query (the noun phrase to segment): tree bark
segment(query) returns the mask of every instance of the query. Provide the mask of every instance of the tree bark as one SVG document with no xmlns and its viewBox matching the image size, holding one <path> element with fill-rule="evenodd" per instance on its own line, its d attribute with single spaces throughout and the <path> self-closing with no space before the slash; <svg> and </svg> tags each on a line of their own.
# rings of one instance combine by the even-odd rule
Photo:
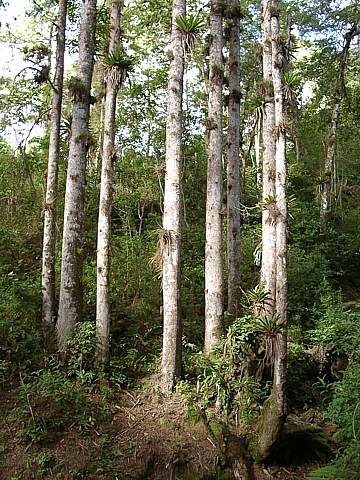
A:
<svg viewBox="0 0 360 480">
<path fill-rule="evenodd" d="M 57 21 L 57 37 L 55 73 L 50 122 L 50 131 L 46 189 L 44 215 L 43 250 L 42 261 L 42 318 L 44 331 L 46 336 L 52 331 L 55 325 L 56 311 L 55 278 L 55 259 L 56 237 L 56 217 L 58 178 L 58 168 L 60 137 L 60 128 L 63 87 L 64 65 L 65 37 L 67 6 L 67 0 L 59 0 L 59 9 Z"/>
<path fill-rule="evenodd" d="M 266 308 L 266 312 L 269 317 L 273 316 L 275 311 L 276 293 L 276 216 L 275 167 L 275 142 L 274 138 L 275 112 L 273 93 L 272 66 L 271 23 L 271 0 L 262 0 L 262 37 L 263 59 L 263 78 L 265 94 L 265 109 L 263 121 L 263 187 L 262 200 L 263 204 L 262 225 L 262 249 L 261 282 L 264 289 L 269 294 L 269 303 Z"/>
<path fill-rule="evenodd" d="M 330 127 L 327 142 L 327 152 L 324 166 L 320 213 L 320 218 L 323 229 L 328 222 L 331 211 L 331 196 L 334 192 L 333 186 L 334 182 L 334 171 L 336 155 L 336 143 L 337 131 L 340 115 L 341 103 L 344 92 L 344 79 L 350 45 L 354 37 L 358 33 L 356 24 L 354 24 L 350 30 L 345 36 L 345 44 L 341 54 L 338 73 L 333 96 L 333 106 Z"/>
<path fill-rule="evenodd" d="M 282 76 L 284 61 L 279 28 L 279 4 L 278 0 L 272 0 L 271 15 L 272 53 L 273 78 L 275 105 L 275 127 L 276 189 L 276 316 L 280 331 L 277 335 L 274 359 L 274 375 L 272 392 L 262 416 L 259 443 L 258 459 L 263 460 L 267 457 L 280 434 L 286 418 L 286 369 L 287 347 L 287 308 L 288 304 L 287 297 L 288 288 L 287 271 L 287 207 L 286 186 L 287 178 L 286 155 L 285 116 L 283 93 Z"/>
<path fill-rule="evenodd" d="M 262 121 L 258 121 L 260 122 L 256 122 L 255 129 L 255 136 L 254 140 L 255 148 L 255 164 L 256 172 L 255 176 L 256 180 L 256 186 L 257 188 L 261 188 L 261 176 L 262 154 L 262 145 L 261 141 L 262 133 Z"/>
<path fill-rule="evenodd" d="M 84 0 L 82 4 L 79 44 L 79 58 L 77 66 L 77 77 L 73 81 L 71 85 L 73 96 L 73 107 L 66 186 L 64 214 L 60 294 L 58 321 L 56 326 L 59 351 L 65 356 L 67 352 L 67 339 L 71 337 L 75 324 L 81 320 L 82 294 L 81 276 L 82 272 L 82 258 L 84 203 L 85 175 L 86 171 L 87 154 L 91 141 L 88 125 L 89 121 L 90 95 L 93 67 L 93 61 L 95 46 L 95 34 L 96 0 Z"/>
<path fill-rule="evenodd" d="M 223 63 L 222 49 L 223 45 L 223 31 L 222 22 L 223 16 L 221 0 L 211 0 L 210 25 L 209 80 L 208 115 L 208 159 L 207 182 L 206 217 L 205 275 L 205 351 L 210 352 L 213 347 L 219 340 L 222 332 L 223 308 L 223 273 L 222 228 L 222 155 L 223 151 L 222 138 L 222 103 Z"/>
<path fill-rule="evenodd" d="M 228 137 L 228 157 L 227 180 L 227 221 L 228 275 L 228 312 L 231 319 L 237 318 L 240 313 L 240 301 L 241 287 L 240 266 L 241 254 L 240 231 L 240 15 L 239 17 L 240 5 L 239 0 L 233 0 L 230 22 L 229 55 L 229 114 Z"/>
<path fill-rule="evenodd" d="M 119 85 L 116 74 L 116 66 L 111 66 L 105 76 L 106 87 L 105 100 L 101 179 L 99 209 L 97 247 L 97 290 L 96 313 L 96 363 L 100 366 L 105 365 L 109 359 L 110 300 L 109 282 L 110 274 L 111 219 L 112 198 L 113 162 L 116 154 L 115 147 L 115 127 L 116 101 Z M 123 0 L 113 0 L 111 5 L 110 24 L 109 53 L 116 52 L 120 46 L 121 37 L 120 20 Z M 116 75 L 110 75 L 114 69 Z"/>
<path fill-rule="evenodd" d="M 182 334 L 180 306 L 180 264 L 181 242 L 181 187 L 182 123 L 183 82 L 184 70 L 184 47 L 182 41 L 182 33 L 176 23 L 176 18 L 180 15 L 184 15 L 186 10 L 186 0 L 173 0 L 172 13 L 172 28 L 171 37 L 172 57 L 169 70 L 166 130 L 166 167 L 164 201 L 163 230 L 162 282 L 163 296 L 163 340 L 161 370 L 161 387 L 164 392 L 169 392 L 173 389 L 176 379 L 181 373 L 181 338 Z"/>
</svg>

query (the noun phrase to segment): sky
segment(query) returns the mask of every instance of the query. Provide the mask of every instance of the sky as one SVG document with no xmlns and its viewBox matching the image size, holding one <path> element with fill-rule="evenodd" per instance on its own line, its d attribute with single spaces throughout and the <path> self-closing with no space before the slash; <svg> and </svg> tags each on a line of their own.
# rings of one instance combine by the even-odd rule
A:
<svg viewBox="0 0 360 480">
<path fill-rule="evenodd" d="M 1 10 L 0 21 L 1 26 L 0 31 L 2 38 L 7 36 L 6 33 L 8 29 L 7 24 L 9 25 L 11 29 L 15 29 L 19 32 L 24 27 L 25 21 L 25 12 L 30 4 L 30 0 L 8 0 L 6 8 Z M 23 63 L 21 57 L 21 55 L 16 48 L 12 48 L 4 42 L 0 42 L 0 57 L 2 60 L 0 66 L 2 72 L 9 72 L 12 74 L 16 74 L 18 68 L 22 68 Z"/>
<path fill-rule="evenodd" d="M 28 28 L 30 20 L 26 16 L 26 10 L 30 8 L 33 0 L 6 0 L 6 7 L 0 11 L 0 33 L 1 37 L 0 46 L 0 75 L 14 77 L 29 63 L 25 63 L 19 50 L 25 43 L 23 39 L 30 41 L 32 36 L 35 41 L 36 36 L 33 35 L 34 28 Z M 30 137 L 38 136 L 43 133 L 43 129 L 40 125 L 33 127 L 32 124 L 21 129 L 14 123 L 6 132 L 6 140 L 15 148 L 27 137 L 30 130 L 32 128 Z M 13 34 L 19 33 L 19 39 L 13 47 L 8 41 L 7 43 L 9 28 Z M 71 61 L 68 57 L 65 62 L 69 65 Z"/>
</svg>

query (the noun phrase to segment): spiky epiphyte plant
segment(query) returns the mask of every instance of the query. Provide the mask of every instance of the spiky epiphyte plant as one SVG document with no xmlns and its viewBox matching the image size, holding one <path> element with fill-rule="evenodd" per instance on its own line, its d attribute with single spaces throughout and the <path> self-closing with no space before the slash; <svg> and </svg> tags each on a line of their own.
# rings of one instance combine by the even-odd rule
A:
<svg viewBox="0 0 360 480">
<path fill-rule="evenodd" d="M 271 298 L 269 293 L 264 289 L 262 285 L 257 285 L 255 288 L 247 292 L 246 293 L 247 299 L 250 305 L 251 310 L 254 315 L 260 315 L 265 309 L 265 307 L 271 304 Z"/>
<path fill-rule="evenodd" d="M 161 279 L 162 277 L 162 273 L 163 257 L 167 250 L 171 245 L 173 241 L 177 234 L 172 230 L 168 230 L 161 228 L 154 230 L 154 234 L 158 237 L 158 244 L 155 253 L 150 260 L 149 263 L 150 266 L 153 267 L 156 272 L 158 278 Z"/>
<path fill-rule="evenodd" d="M 72 96 L 74 101 L 78 101 L 83 99 L 88 93 L 87 88 L 83 81 L 78 77 L 74 76 L 71 76 L 67 82 L 67 85 L 68 89 Z"/>
<path fill-rule="evenodd" d="M 278 351 L 279 345 L 279 338 L 281 331 L 281 327 L 279 323 L 279 317 L 275 314 L 274 316 L 268 317 L 264 315 L 260 315 L 256 320 L 255 328 L 257 333 L 263 340 L 264 354 L 263 360 L 264 364 L 271 364 L 274 359 L 275 355 Z"/>
<path fill-rule="evenodd" d="M 255 125 L 259 125 L 261 123 L 264 116 L 265 108 L 265 97 L 263 96 L 254 96 L 246 102 L 246 106 L 254 118 L 254 123 Z"/>
<path fill-rule="evenodd" d="M 199 12 L 196 14 L 192 14 L 180 15 L 176 17 L 176 24 L 179 29 L 182 33 L 184 53 L 189 53 L 194 47 L 196 41 L 201 31 L 205 25 L 205 21 L 200 17 Z"/>
<path fill-rule="evenodd" d="M 297 72 L 293 71 L 288 71 L 283 74 L 283 87 L 282 87 L 284 95 L 285 100 L 289 103 L 293 103 L 295 101 L 297 93 L 297 89 L 300 87 L 301 83 L 301 78 L 299 74 Z"/>
<path fill-rule="evenodd" d="M 120 88 L 128 77 L 130 72 L 133 71 L 134 66 L 135 62 L 134 57 L 127 55 L 121 47 L 113 52 L 109 52 L 104 55 L 102 62 L 105 68 L 105 77 L 107 82 L 112 82 L 116 87 Z"/>
</svg>

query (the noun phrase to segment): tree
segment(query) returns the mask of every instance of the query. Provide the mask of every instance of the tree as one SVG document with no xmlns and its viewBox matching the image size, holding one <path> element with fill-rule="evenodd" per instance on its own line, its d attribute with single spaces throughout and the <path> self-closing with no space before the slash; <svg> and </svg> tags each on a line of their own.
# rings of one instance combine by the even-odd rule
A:
<svg viewBox="0 0 360 480">
<path fill-rule="evenodd" d="M 68 84 L 73 96 L 73 104 L 66 187 L 64 213 L 64 221 L 62 251 L 61 276 L 58 321 L 56 326 L 59 351 L 66 356 L 66 341 L 72 334 L 75 324 L 81 320 L 82 296 L 81 280 L 82 270 L 82 253 L 84 210 L 84 195 L 87 153 L 91 143 L 91 136 L 88 128 L 90 104 L 90 95 L 93 67 L 93 61 L 95 46 L 95 34 L 96 0 L 84 0 L 82 5 L 79 44 L 79 57 L 77 67 L 77 76 L 72 78 Z"/>
<path fill-rule="evenodd" d="M 67 0 L 59 0 L 59 9 L 57 23 L 57 38 L 56 57 L 55 76 L 53 84 L 51 117 L 50 118 L 50 132 L 46 189 L 44 216 L 43 249 L 42 264 L 42 318 L 45 331 L 52 330 L 55 324 L 56 312 L 55 287 L 55 256 L 56 234 L 56 212 L 58 177 L 58 166 L 60 135 L 60 128 L 64 69 L 65 33 L 66 24 Z"/>
<path fill-rule="evenodd" d="M 240 264 L 241 254 L 240 231 L 240 4 L 238 0 L 234 0 L 231 5 L 229 15 L 230 26 L 229 31 L 229 111 L 228 144 L 227 187 L 227 217 L 228 221 L 227 228 L 228 270 L 228 312 L 231 318 L 235 318 L 239 315 L 240 309 L 240 296 L 241 292 L 240 285 Z"/>
<path fill-rule="evenodd" d="M 110 270 L 111 219 L 113 165 L 116 154 L 115 145 L 115 121 L 117 93 L 121 85 L 121 61 L 123 56 L 120 43 L 121 38 L 120 21 L 121 12 L 123 4 L 122 0 L 113 0 L 111 6 L 110 21 L 109 50 L 105 60 L 106 65 L 105 70 L 106 91 L 105 95 L 103 145 L 102 152 L 102 164 L 99 209 L 97 251 L 97 291 L 96 314 L 96 360 L 99 365 L 103 365 L 108 361 L 109 355 L 110 300 L 109 282 Z"/>
<path fill-rule="evenodd" d="M 276 239 L 276 294 L 275 317 L 277 324 L 276 333 L 274 339 L 274 367 L 272 391 L 267 405 L 264 410 L 262 415 L 258 448 L 257 460 L 264 460 L 279 437 L 286 418 L 286 369 L 287 347 L 287 309 L 288 305 L 287 296 L 288 287 L 287 270 L 287 207 L 286 184 L 287 178 L 286 155 L 286 125 L 284 103 L 283 82 L 282 80 L 285 62 L 279 26 L 279 0 L 272 0 L 270 26 L 271 24 L 272 70 L 275 106 L 275 126 L 273 134 L 275 138 L 275 155 L 276 177 L 275 183 L 276 191 L 275 215 Z"/>
<path fill-rule="evenodd" d="M 325 227 L 328 221 L 331 208 L 331 196 L 335 191 L 334 183 L 335 179 L 336 144 L 337 130 L 340 114 L 341 104 L 344 93 L 344 80 L 348 55 L 351 43 L 353 39 L 358 33 L 357 24 L 354 24 L 345 36 L 345 44 L 341 53 L 338 72 L 333 97 L 333 105 L 330 125 L 326 148 L 326 157 L 324 167 L 321 200 L 320 216 L 322 226 Z"/>
<path fill-rule="evenodd" d="M 266 307 L 269 318 L 274 314 L 276 298 L 276 204 L 275 181 L 275 150 L 274 129 L 275 115 L 273 83 L 271 30 L 271 0 L 263 0 L 261 5 L 262 11 L 262 41 L 263 63 L 263 87 L 265 106 L 264 106 L 263 129 L 263 177 L 262 202 L 263 206 L 262 223 L 262 253 L 261 276 L 262 286 L 269 296 L 269 301 Z"/>
<path fill-rule="evenodd" d="M 208 131 L 208 158 L 207 181 L 206 214 L 205 276 L 205 351 L 209 353 L 220 337 L 222 330 L 223 308 L 223 268 L 222 235 L 222 156 L 223 152 L 222 137 L 222 113 L 223 57 L 223 28 L 222 23 L 223 19 L 222 2 L 218 0 L 212 0 L 210 6 L 209 82 L 208 111 L 207 127 Z"/>
<path fill-rule="evenodd" d="M 182 109 L 184 62 L 184 51 L 185 45 L 182 41 L 183 34 L 177 23 L 177 19 L 185 14 L 186 4 L 184 0 L 173 0 L 172 17 L 171 46 L 172 50 L 169 71 L 166 128 L 166 165 L 162 243 L 162 278 L 163 300 L 163 340 L 161 370 L 161 386 L 163 391 L 168 392 L 174 387 L 175 379 L 181 374 L 181 329 L 180 306 L 180 256 L 181 234 L 181 188 L 180 184 L 182 147 L 181 148 L 182 132 Z"/>
</svg>

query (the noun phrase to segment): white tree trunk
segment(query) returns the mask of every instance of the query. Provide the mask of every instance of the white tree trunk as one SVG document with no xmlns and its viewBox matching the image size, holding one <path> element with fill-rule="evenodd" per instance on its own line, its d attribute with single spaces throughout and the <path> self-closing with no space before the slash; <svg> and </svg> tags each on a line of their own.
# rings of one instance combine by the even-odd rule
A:
<svg viewBox="0 0 360 480">
<path fill-rule="evenodd" d="M 232 4 L 232 9 L 230 21 L 229 58 L 229 113 L 228 136 L 228 155 L 227 178 L 227 235 L 228 269 L 228 312 L 231 319 L 238 318 L 240 311 L 241 278 L 240 273 L 241 248 L 240 237 L 240 20 L 239 16 L 240 6 L 239 0 L 234 0 Z"/>
<path fill-rule="evenodd" d="M 161 387 L 164 392 L 169 392 L 173 389 L 176 379 L 181 373 L 181 338 L 182 334 L 180 310 L 180 260 L 181 238 L 181 187 L 182 123 L 183 82 L 184 70 L 184 51 L 182 43 L 182 34 L 176 24 L 176 17 L 185 14 L 186 6 L 185 0 L 173 0 L 171 41 L 172 57 L 169 69 L 166 130 L 166 167 L 164 201 L 163 228 L 162 288 L 163 292 L 163 340 L 161 370 Z"/>
<path fill-rule="evenodd" d="M 219 340 L 222 332 L 223 308 L 223 273 L 222 228 L 222 155 L 223 151 L 222 138 L 222 95 L 223 73 L 223 60 L 222 49 L 223 45 L 222 4 L 221 0 L 212 0 L 210 16 L 210 43 L 208 117 L 208 159 L 207 182 L 206 217 L 205 273 L 205 351 L 210 352 L 213 347 Z"/>
<path fill-rule="evenodd" d="M 56 235 L 56 211 L 58 180 L 58 166 L 60 135 L 60 127 L 63 86 L 65 39 L 66 18 L 67 10 L 67 0 L 59 0 L 59 9 L 57 21 L 57 36 L 56 59 L 54 86 L 52 100 L 52 107 L 50 121 L 50 131 L 46 190 L 44 216 L 43 248 L 42 263 L 42 317 L 45 334 L 54 329 L 56 314 L 55 283 L 55 257 Z"/>
<path fill-rule="evenodd" d="M 112 194 L 113 163 L 116 153 L 114 148 L 115 138 L 115 127 L 116 99 L 119 87 L 118 82 L 112 78 L 110 70 L 107 77 L 105 73 L 106 88 L 104 114 L 102 162 L 100 194 L 98 225 L 97 250 L 97 287 L 96 310 L 96 364 L 101 365 L 107 364 L 109 357 L 110 300 L 109 282 L 110 274 L 111 219 Z M 119 48 L 121 39 L 120 20 L 123 0 L 112 0 L 110 23 L 109 53 L 115 52 Z M 111 68 L 116 70 L 116 66 Z"/>
<path fill-rule="evenodd" d="M 275 127 L 276 149 L 276 200 L 277 212 L 276 235 L 276 312 L 281 331 L 279 339 L 279 348 L 275 356 L 274 377 L 274 382 L 277 392 L 278 411 L 285 415 L 286 413 L 286 400 L 285 396 L 286 376 L 287 334 L 288 283 L 287 268 L 287 196 L 286 192 L 287 180 L 286 149 L 285 112 L 284 106 L 282 77 L 284 61 L 280 38 L 279 19 L 276 13 L 279 4 L 278 0 L 273 0 L 274 13 L 271 19 L 272 33 L 273 65 L 273 76 L 275 107 Z"/>
<path fill-rule="evenodd" d="M 262 132 L 262 124 L 259 120 L 255 126 L 256 130 L 255 135 L 255 157 L 256 179 L 256 185 L 259 189 L 261 186 L 261 175 L 260 168 L 262 164 L 261 156 L 262 150 L 261 140 Z"/>
<path fill-rule="evenodd" d="M 276 202 L 275 206 L 276 216 L 276 299 L 275 311 L 277 320 L 281 330 L 276 339 L 277 345 L 274 349 L 274 374 L 272 390 L 266 406 L 263 411 L 260 423 L 257 461 L 264 461 L 270 453 L 282 430 L 286 417 L 286 368 L 287 346 L 287 292 L 288 288 L 287 271 L 287 212 L 286 181 L 287 175 L 286 158 L 285 114 L 284 107 L 282 77 L 284 61 L 279 29 L 279 0 L 272 0 L 271 11 L 271 35 L 272 57 L 272 67 L 275 107 L 275 128 L 273 134 L 275 141 L 276 179 Z"/>
<path fill-rule="evenodd" d="M 273 316 L 276 299 L 276 206 L 275 177 L 275 151 L 274 128 L 274 119 L 275 115 L 274 106 L 272 72 L 271 22 L 271 0 L 262 0 L 262 36 L 263 58 L 263 76 L 264 88 L 266 92 L 265 105 L 265 109 L 263 121 L 263 188 L 262 199 L 263 203 L 262 226 L 262 252 L 261 281 L 264 288 L 268 293 L 270 297 L 270 301 L 267 307 L 267 315 Z"/>
<path fill-rule="evenodd" d="M 64 214 L 60 292 L 58 322 L 56 326 L 59 351 L 65 356 L 67 340 L 72 335 L 75 324 L 81 320 L 82 294 L 81 276 L 82 272 L 82 255 L 85 179 L 87 154 L 91 139 L 88 128 L 89 118 L 90 94 L 93 66 L 93 59 L 95 47 L 95 32 L 96 0 L 84 0 L 82 4 L 79 44 L 79 58 L 77 66 L 77 76 L 72 85 L 73 95 L 73 109 L 66 186 Z"/>
</svg>

